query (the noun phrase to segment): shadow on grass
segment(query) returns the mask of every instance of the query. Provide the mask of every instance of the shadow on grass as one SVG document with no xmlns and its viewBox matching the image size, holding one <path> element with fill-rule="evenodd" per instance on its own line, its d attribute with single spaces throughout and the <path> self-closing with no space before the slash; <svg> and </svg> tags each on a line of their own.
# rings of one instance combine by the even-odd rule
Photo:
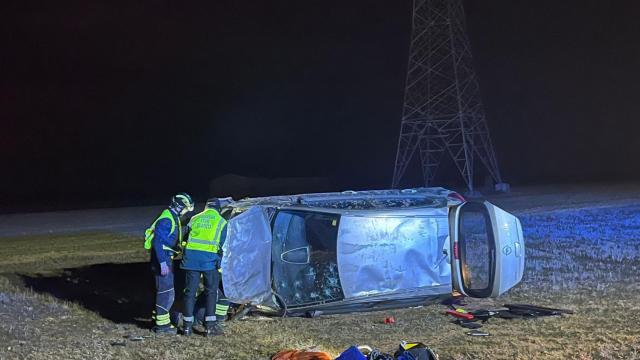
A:
<svg viewBox="0 0 640 360">
<path fill-rule="evenodd" d="M 138 263 L 118 264 L 108 263 L 65 269 L 61 274 L 53 276 L 42 276 L 20 275 L 25 285 L 40 293 L 47 293 L 59 299 L 73 302 L 107 319 L 117 323 L 131 323 L 144 327 L 152 327 L 151 316 L 155 301 L 155 284 L 153 275 L 148 262 Z M 175 306 L 179 305 L 184 284 L 184 277 L 176 265 L 175 283 L 176 295 L 176 302 Z"/>
</svg>

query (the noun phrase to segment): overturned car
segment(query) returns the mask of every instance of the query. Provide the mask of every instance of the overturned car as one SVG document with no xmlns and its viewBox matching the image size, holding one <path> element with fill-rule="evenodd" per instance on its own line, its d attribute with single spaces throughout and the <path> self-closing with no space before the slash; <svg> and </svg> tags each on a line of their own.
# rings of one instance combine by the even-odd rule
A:
<svg viewBox="0 0 640 360">
<path fill-rule="evenodd" d="M 310 194 L 227 200 L 221 213 L 229 219 L 227 239 L 223 247 L 222 274 L 225 293 L 231 302 L 250 305 L 264 312 L 294 315 L 338 313 L 413 306 L 445 299 L 455 291 L 471 297 L 496 297 L 516 285 L 523 277 L 525 253 L 521 224 L 516 217 L 488 202 L 467 202 L 457 193 L 441 188 L 417 188 L 413 189 Z"/>
</svg>

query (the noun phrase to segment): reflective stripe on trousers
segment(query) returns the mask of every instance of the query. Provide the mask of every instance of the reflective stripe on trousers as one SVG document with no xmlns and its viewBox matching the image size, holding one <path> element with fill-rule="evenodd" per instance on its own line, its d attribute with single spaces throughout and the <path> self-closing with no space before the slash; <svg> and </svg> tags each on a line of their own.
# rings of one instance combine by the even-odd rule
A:
<svg viewBox="0 0 640 360">
<path fill-rule="evenodd" d="M 173 267 L 170 262 L 169 265 L 170 272 L 166 276 L 156 275 L 155 278 L 156 285 L 155 320 L 157 326 L 165 326 L 170 324 L 170 311 L 174 301 L 175 296 L 174 285 L 174 278 Z"/>
<path fill-rule="evenodd" d="M 229 305 L 223 305 L 217 304 L 215 314 L 218 316 L 226 316 L 229 308 Z"/>
<path fill-rule="evenodd" d="M 216 320 L 220 321 L 224 321 L 226 318 L 228 312 L 229 306 L 230 303 L 226 297 L 220 289 L 219 288 L 217 292 L 218 298 L 218 300 L 217 300 L 215 313 L 218 319 Z"/>
</svg>

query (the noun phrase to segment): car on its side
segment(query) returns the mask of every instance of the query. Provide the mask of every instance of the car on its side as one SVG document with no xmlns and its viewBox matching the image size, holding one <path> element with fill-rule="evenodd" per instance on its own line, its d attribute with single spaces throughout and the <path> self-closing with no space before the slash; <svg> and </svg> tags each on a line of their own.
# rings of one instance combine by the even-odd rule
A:
<svg viewBox="0 0 640 360">
<path fill-rule="evenodd" d="M 456 291 L 469 297 L 496 297 L 514 286 L 523 278 L 525 251 L 521 223 L 516 217 L 486 201 L 467 201 L 457 193 L 443 188 L 417 188 L 400 190 L 354 191 L 251 198 L 235 201 L 225 198 L 221 212 L 229 221 L 221 268 L 225 293 L 231 302 L 258 307 L 262 311 L 294 315 L 340 313 L 412 306 L 443 300 Z"/>
</svg>

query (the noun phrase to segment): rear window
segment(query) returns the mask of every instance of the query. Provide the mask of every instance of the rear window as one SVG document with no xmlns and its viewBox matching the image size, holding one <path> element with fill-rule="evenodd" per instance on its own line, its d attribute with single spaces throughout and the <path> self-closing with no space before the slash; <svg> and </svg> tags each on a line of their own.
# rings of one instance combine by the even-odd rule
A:
<svg viewBox="0 0 640 360">
<path fill-rule="evenodd" d="M 464 290 L 467 294 L 473 297 L 483 297 L 488 296 L 491 292 L 493 284 L 494 258 L 494 245 L 490 219 L 488 213 L 483 205 L 475 203 L 466 203 L 461 209 L 459 221 L 459 248 L 461 264 L 461 271 Z"/>
</svg>

